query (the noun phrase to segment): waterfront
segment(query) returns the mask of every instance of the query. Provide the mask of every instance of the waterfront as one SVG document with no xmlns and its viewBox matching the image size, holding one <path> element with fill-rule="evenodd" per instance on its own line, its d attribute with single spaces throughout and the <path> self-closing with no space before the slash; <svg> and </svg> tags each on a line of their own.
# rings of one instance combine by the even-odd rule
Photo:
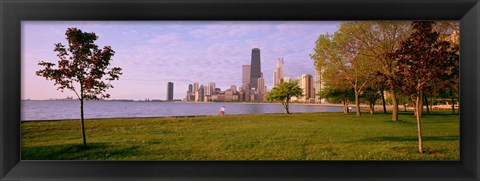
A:
<svg viewBox="0 0 480 181">
<path fill-rule="evenodd" d="M 84 113 L 86 119 L 99 118 L 119 118 L 142 117 L 156 117 L 179 116 L 219 115 L 219 111 L 222 106 L 226 106 L 226 114 L 255 114 L 282 113 L 286 112 L 281 104 L 249 103 L 206 103 L 184 102 L 167 102 L 145 101 L 86 101 L 84 105 Z M 21 121 L 42 120 L 53 120 L 76 119 L 80 119 L 80 105 L 79 101 L 47 100 L 22 100 L 21 113 Z M 289 106 L 292 113 L 307 112 L 339 112 L 343 111 L 343 107 L 334 106 L 306 105 L 294 104 Z"/>
</svg>

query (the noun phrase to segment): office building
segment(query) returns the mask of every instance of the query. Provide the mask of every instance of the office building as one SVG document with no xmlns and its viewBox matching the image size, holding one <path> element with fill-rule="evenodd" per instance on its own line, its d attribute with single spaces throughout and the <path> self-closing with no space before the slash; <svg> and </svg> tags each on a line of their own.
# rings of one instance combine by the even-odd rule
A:
<svg viewBox="0 0 480 181">
<path fill-rule="evenodd" d="M 257 86 L 258 86 L 255 97 L 255 101 L 260 102 L 262 102 L 264 99 L 265 93 L 266 95 L 266 90 L 265 81 L 263 77 L 263 74 L 260 75 L 262 76 L 257 79 Z"/>
<path fill-rule="evenodd" d="M 195 98 L 194 100 L 196 103 L 199 99 L 198 94 L 199 84 L 198 82 L 194 82 L 193 85 L 193 90 L 192 94 L 193 94 Z"/>
<path fill-rule="evenodd" d="M 193 88 L 192 84 L 190 84 L 188 85 L 188 89 L 187 93 L 193 93 Z"/>
<path fill-rule="evenodd" d="M 198 92 L 197 90 L 198 94 L 196 94 L 196 99 L 197 101 L 195 102 L 203 102 L 205 97 L 205 93 L 204 89 L 205 91 L 204 85 L 201 85 L 198 90 Z"/>
<path fill-rule="evenodd" d="M 263 95 L 264 94 L 266 93 L 265 88 L 265 81 L 263 75 L 263 74 L 260 75 L 262 76 L 257 79 L 258 80 L 257 83 L 258 87 L 257 91 L 258 93 Z"/>
<path fill-rule="evenodd" d="M 206 90 L 205 91 L 205 95 L 213 95 L 215 92 L 215 86 L 216 86 L 214 82 L 210 82 L 207 86 Z"/>
<path fill-rule="evenodd" d="M 251 59 L 250 78 L 250 87 L 253 88 L 257 89 L 258 88 L 257 83 L 258 85 L 258 79 L 261 75 L 261 66 L 260 53 L 260 49 L 258 48 L 253 48 L 252 51 Z"/>
<path fill-rule="evenodd" d="M 167 101 L 173 101 L 173 100 L 174 84 L 172 82 L 168 82 L 167 85 Z"/>
<path fill-rule="evenodd" d="M 243 95 L 243 100 L 247 102 L 250 101 L 251 101 L 250 95 L 251 93 L 251 89 L 249 85 L 250 84 L 245 84 L 247 85 L 242 86 L 244 94 Z"/>
<path fill-rule="evenodd" d="M 273 78 L 273 87 L 275 87 L 282 82 L 284 70 L 284 63 L 283 58 L 279 58 L 274 69 Z"/>
<path fill-rule="evenodd" d="M 249 65 L 242 65 L 242 86 L 247 85 L 245 84 L 250 84 L 250 72 L 251 66 Z"/>
<path fill-rule="evenodd" d="M 300 101 L 307 102 L 313 102 L 315 98 L 314 83 L 313 76 L 309 74 L 303 74 L 299 79 L 299 83 L 298 81 L 299 86 L 302 90 L 303 91 L 303 95 L 300 99 Z"/>
</svg>

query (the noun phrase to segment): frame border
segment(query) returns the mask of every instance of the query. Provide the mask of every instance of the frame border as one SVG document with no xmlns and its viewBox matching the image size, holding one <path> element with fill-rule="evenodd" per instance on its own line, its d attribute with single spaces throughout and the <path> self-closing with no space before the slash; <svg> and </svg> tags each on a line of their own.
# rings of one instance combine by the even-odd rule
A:
<svg viewBox="0 0 480 181">
<path fill-rule="evenodd" d="M 479 66 L 480 56 L 480 0 L 392 0 L 388 1 L 376 0 L 302 0 L 298 1 L 290 0 L 182 0 L 178 1 L 168 0 L 118 0 L 114 1 L 110 0 L 0 0 L 0 136 L 0 180 L 43 180 L 48 179 L 91 180 L 118 179 L 127 180 L 148 180 L 152 179 L 183 180 L 367 180 L 449 180 L 476 181 L 480 180 L 479 119 L 480 101 Z M 20 161 L 20 100 L 21 20 L 104 20 L 108 21 L 123 20 L 407 20 L 427 20 L 460 20 L 461 38 L 460 94 L 461 98 L 460 123 L 460 161 Z"/>
</svg>

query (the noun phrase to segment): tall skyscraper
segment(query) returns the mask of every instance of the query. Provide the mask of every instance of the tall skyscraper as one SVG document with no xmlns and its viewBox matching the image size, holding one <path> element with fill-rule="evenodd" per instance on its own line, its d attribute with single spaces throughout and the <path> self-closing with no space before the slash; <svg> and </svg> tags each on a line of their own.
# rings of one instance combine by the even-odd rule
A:
<svg viewBox="0 0 480 181">
<path fill-rule="evenodd" d="M 213 95 L 215 90 L 215 84 L 214 82 L 210 82 L 207 86 L 207 87 L 205 91 L 205 95 Z"/>
<path fill-rule="evenodd" d="M 249 102 L 247 101 L 251 101 L 251 100 L 250 96 L 251 92 L 250 84 L 246 84 L 242 87 L 244 92 L 243 97 L 244 95 L 243 100 Z"/>
<path fill-rule="evenodd" d="M 198 100 L 199 102 L 203 102 L 204 100 L 205 93 L 204 89 L 204 85 L 201 85 L 198 90 Z"/>
<path fill-rule="evenodd" d="M 242 86 L 247 85 L 245 84 L 250 84 L 250 72 L 251 66 L 249 65 L 242 65 Z"/>
<path fill-rule="evenodd" d="M 198 82 L 194 82 L 193 85 L 193 91 L 192 93 L 194 96 L 195 97 L 194 100 L 196 103 L 199 99 L 198 91 L 199 87 L 199 83 Z"/>
<path fill-rule="evenodd" d="M 167 101 L 173 101 L 173 94 L 174 84 L 172 82 L 168 82 L 167 85 Z"/>
<path fill-rule="evenodd" d="M 257 80 L 258 89 L 257 89 L 258 91 L 257 92 L 262 95 L 264 95 L 266 93 L 265 84 L 265 80 L 263 76 L 263 74 L 261 74 L 261 75 Z"/>
<path fill-rule="evenodd" d="M 199 83 L 198 82 L 194 82 L 193 85 L 193 89 L 192 93 L 193 93 L 197 92 L 199 87 Z"/>
<path fill-rule="evenodd" d="M 186 93 L 193 93 L 192 90 L 193 92 L 193 88 L 192 84 L 189 84 L 188 87 L 188 92 Z"/>
<path fill-rule="evenodd" d="M 276 85 L 280 84 L 283 77 L 284 69 L 284 63 L 283 58 L 279 58 L 275 67 L 273 75 L 273 87 L 276 87 Z"/>
<path fill-rule="evenodd" d="M 250 79 L 250 84 L 251 88 L 255 88 L 256 89 L 258 88 L 257 83 L 258 85 L 258 79 L 261 75 L 261 70 L 260 53 L 260 49 L 258 48 L 253 48 L 252 51 L 251 60 Z"/>
<path fill-rule="evenodd" d="M 308 102 L 309 101 L 315 98 L 314 85 L 313 76 L 309 74 L 303 74 L 300 78 L 299 82 L 299 86 L 303 91 L 302 101 Z"/>
</svg>

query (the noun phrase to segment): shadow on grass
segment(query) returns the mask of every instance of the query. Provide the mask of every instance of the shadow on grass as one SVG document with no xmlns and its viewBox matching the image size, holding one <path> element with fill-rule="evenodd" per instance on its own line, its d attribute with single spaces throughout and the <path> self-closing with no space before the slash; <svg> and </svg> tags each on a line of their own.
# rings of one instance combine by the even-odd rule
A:
<svg viewBox="0 0 480 181">
<path fill-rule="evenodd" d="M 384 123 L 388 123 L 401 125 L 410 126 L 417 125 L 417 123 L 415 122 L 405 121 L 401 120 L 395 121 L 388 120 L 384 121 Z"/>
<path fill-rule="evenodd" d="M 109 147 L 106 143 L 88 143 L 85 147 L 81 144 L 50 145 L 48 146 L 22 146 L 22 150 L 21 154 L 22 160 L 102 160 L 107 159 L 111 157 L 123 157 L 137 154 L 139 146 L 130 146 L 126 147 L 114 148 Z"/>
<path fill-rule="evenodd" d="M 380 142 L 386 141 L 395 142 L 406 142 L 408 141 L 413 142 L 418 141 L 418 138 L 416 137 L 390 137 L 387 136 L 383 137 L 374 137 L 361 140 L 361 141 Z M 450 141 L 459 140 L 459 136 L 423 136 L 422 139 L 424 141 Z"/>
</svg>

